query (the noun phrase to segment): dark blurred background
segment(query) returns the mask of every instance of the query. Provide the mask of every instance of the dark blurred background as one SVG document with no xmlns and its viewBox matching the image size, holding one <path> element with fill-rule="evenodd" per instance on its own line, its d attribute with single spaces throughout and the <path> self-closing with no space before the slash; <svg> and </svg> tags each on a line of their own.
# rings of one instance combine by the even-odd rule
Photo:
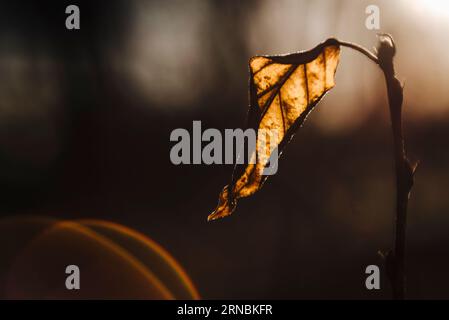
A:
<svg viewBox="0 0 449 320">
<path fill-rule="evenodd" d="M 394 227 L 394 170 L 386 94 L 381 72 L 364 57 L 343 49 L 335 87 L 315 110 L 284 153 L 278 171 L 257 194 L 240 202 L 235 215 L 213 223 L 206 223 L 206 217 L 215 207 L 219 191 L 229 180 L 233 166 L 215 165 L 172 166 L 169 156 L 171 131 L 176 128 L 191 129 L 193 120 L 201 120 L 204 128 L 236 128 L 244 125 L 247 108 L 247 64 L 249 57 L 258 54 L 274 54 L 309 49 L 330 36 L 372 47 L 376 44 L 376 32 L 365 29 L 366 5 L 376 4 L 380 7 L 381 31 L 392 33 L 398 46 L 397 65 L 398 77 L 405 81 L 405 127 L 410 158 L 421 161 L 410 203 L 408 233 L 408 289 L 410 298 L 449 298 L 449 161 L 449 107 L 447 43 L 449 28 L 449 3 L 445 1 L 247 1 L 243 2 L 203 1 L 1 1 L 0 9 L 0 216 L 37 215 L 59 218 L 95 218 L 115 221 L 141 231 L 162 245 L 183 265 L 204 298 L 390 298 L 391 291 L 384 275 L 381 290 L 370 292 L 365 289 L 365 267 L 370 264 L 382 264 L 377 252 L 392 246 Z M 77 3 L 81 12 L 81 30 L 70 31 L 65 28 L 65 7 Z"/>
</svg>

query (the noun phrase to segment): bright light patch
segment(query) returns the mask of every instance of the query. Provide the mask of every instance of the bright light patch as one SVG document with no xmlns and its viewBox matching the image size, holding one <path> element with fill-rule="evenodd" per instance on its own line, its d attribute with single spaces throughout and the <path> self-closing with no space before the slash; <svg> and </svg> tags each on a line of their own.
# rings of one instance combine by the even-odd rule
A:
<svg viewBox="0 0 449 320">
<path fill-rule="evenodd" d="M 406 4 L 413 5 L 414 9 L 424 14 L 429 15 L 432 17 L 445 17 L 445 18 L 449 17 L 449 1 L 445 0 L 415 0 L 413 1 L 406 1 Z"/>
</svg>

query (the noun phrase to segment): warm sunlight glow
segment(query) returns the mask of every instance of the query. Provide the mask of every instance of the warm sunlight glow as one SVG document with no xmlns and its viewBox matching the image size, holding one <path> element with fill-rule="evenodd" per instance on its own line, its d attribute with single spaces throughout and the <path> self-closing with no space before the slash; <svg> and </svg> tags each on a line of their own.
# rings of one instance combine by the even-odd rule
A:
<svg viewBox="0 0 449 320">
<path fill-rule="evenodd" d="M 412 2 L 415 10 L 419 10 L 421 13 L 430 15 L 432 17 L 440 16 L 443 17 L 449 17 L 449 1 L 445 0 L 416 0 Z M 408 0 L 406 3 L 409 4 Z"/>
</svg>

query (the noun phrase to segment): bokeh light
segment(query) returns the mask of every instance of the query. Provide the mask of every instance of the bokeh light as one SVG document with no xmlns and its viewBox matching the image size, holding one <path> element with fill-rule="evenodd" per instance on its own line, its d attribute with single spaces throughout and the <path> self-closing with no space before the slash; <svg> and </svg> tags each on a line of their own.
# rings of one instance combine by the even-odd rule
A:
<svg viewBox="0 0 449 320">
<path fill-rule="evenodd" d="M 0 264 L 0 285 L 3 298 L 14 299 L 181 299 L 198 299 L 199 295 L 192 282 L 179 264 L 164 249 L 149 238 L 124 226 L 105 221 L 95 220 L 73 221 L 61 221 L 50 219 L 32 217 L 34 218 L 11 218 L 0 221 L 0 237 L 2 245 L 2 260 Z M 67 290 L 65 286 L 65 267 L 74 264 L 80 268 L 81 290 Z"/>
</svg>

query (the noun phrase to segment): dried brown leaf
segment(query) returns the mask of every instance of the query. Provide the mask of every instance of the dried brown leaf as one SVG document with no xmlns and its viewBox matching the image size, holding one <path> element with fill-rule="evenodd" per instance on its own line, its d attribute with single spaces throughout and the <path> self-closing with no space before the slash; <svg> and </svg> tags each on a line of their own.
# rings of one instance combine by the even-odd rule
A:
<svg viewBox="0 0 449 320">
<path fill-rule="evenodd" d="M 269 161 L 274 147 L 278 150 L 279 155 L 301 125 L 310 111 L 335 84 L 334 77 L 339 60 L 340 48 L 338 41 L 334 39 L 328 39 L 310 51 L 274 56 L 258 56 L 251 58 L 249 62 L 250 76 L 250 106 L 248 120 L 248 127 L 256 130 L 257 134 L 256 146 L 252 153 L 250 163 L 243 167 L 239 175 L 237 165 L 234 170 L 232 181 L 229 185 L 225 186 L 219 197 L 218 207 L 209 215 L 208 220 L 213 220 L 230 215 L 235 209 L 237 199 L 252 195 L 260 189 L 268 176 L 262 174 Z"/>
</svg>

